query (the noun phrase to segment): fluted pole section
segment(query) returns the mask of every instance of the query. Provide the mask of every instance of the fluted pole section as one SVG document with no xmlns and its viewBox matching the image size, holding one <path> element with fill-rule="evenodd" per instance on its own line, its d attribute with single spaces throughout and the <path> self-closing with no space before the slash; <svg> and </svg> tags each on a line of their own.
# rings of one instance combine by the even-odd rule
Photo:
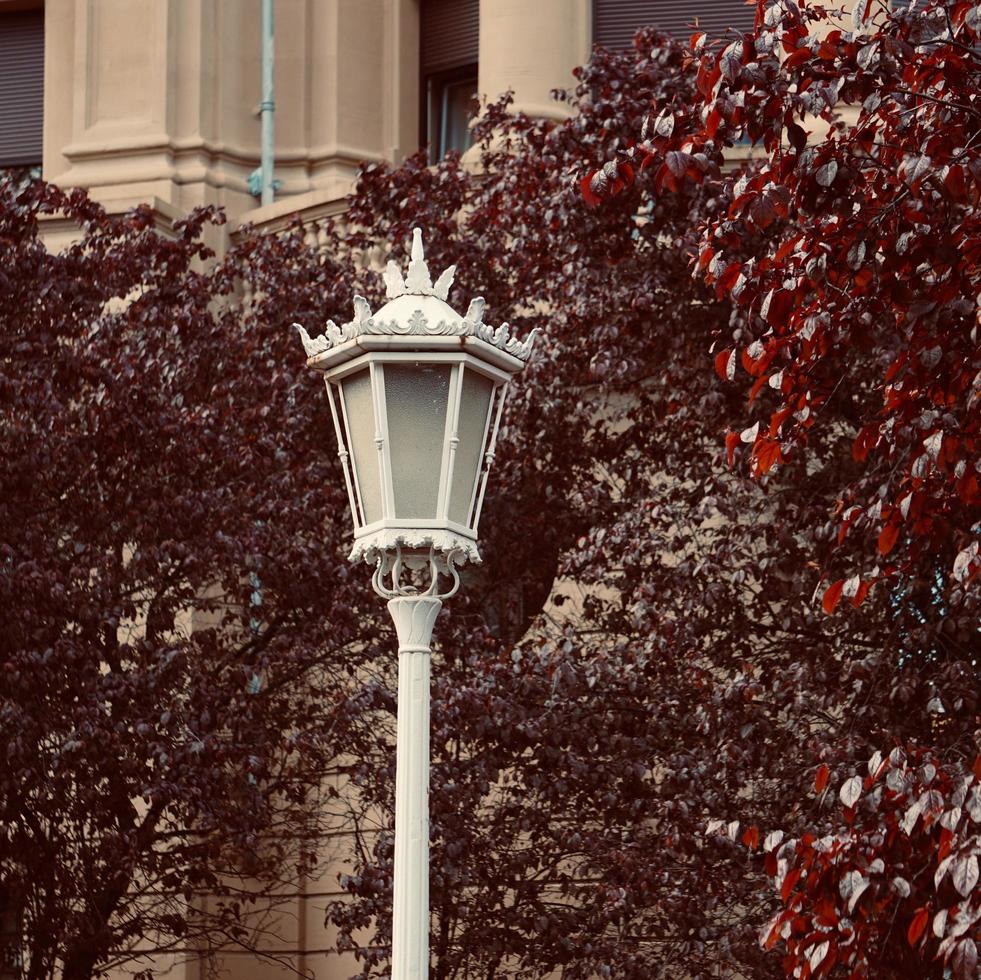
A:
<svg viewBox="0 0 981 980">
<path fill-rule="evenodd" d="M 429 980 L 429 821 L 428 802 L 430 759 L 430 648 L 433 625 L 441 607 L 441 600 L 430 596 L 408 596 L 395 598 L 387 602 L 399 639 L 399 676 L 397 710 L 397 735 L 392 980 Z"/>
</svg>

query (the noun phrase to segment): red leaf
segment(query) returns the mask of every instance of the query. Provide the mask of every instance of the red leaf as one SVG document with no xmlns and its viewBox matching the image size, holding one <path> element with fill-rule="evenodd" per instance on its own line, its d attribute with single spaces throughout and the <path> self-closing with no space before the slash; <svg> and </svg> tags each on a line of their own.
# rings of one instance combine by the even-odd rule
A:
<svg viewBox="0 0 981 980">
<path fill-rule="evenodd" d="M 801 875 L 801 868 L 795 868 L 786 875 L 781 888 L 781 898 L 785 904 L 788 900 L 790 895 Z"/>
<path fill-rule="evenodd" d="M 764 949 L 769 950 L 773 948 L 780 939 L 780 931 L 783 921 L 783 913 L 774 919 L 764 942 Z"/>
<path fill-rule="evenodd" d="M 771 877 L 776 877 L 778 866 L 776 855 L 776 850 L 767 853 L 764 860 L 765 869 L 767 874 Z"/>
<path fill-rule="evenodd" d="M 967 197 L 967 189 L 964 174 L 964 169 L 959 165 L 950 165 L 947 175 L 944 180 L 945 185 L 952 198 L 959 201 L 964 201 Z"/>
<path fill-rule="evenodd" d="M 783 461 L 781 446 L 779 441 L 763 438 L 755 449 L 755 456 L 760 474 L 767 474 L 775 464 Z"/>
<path fill-rule="evenodd" d="M 755 382 L 751 390 L 749 398 L 749 403 L 752 404 L 757 396 L 759 392 L 768 381 L 770 377 L 763 375 Z"/>
<path fill-rule="evenodd" d="M 757 363 L 750 354 L 750 348 L 744 348 L 741 353 L 740 360 L 744 369 L 748 373 L 754 376 L 759 376 L 759 372 L 756 368 Z"/>
<path fill-rule="evenodd" d="M 885 555 L 889 554 L 893 548 L 899 535 L 900 527 L 899 523 L 890 523 L 883 528 L 878 539 L 878 549 L 880 554 Z"/>
<path fill-rule="evenodd" d="M 836 926 L 839 920 L 834 901 L 830 896 L 825 896 L 817 901 L 814 907 L 815 917 L 820 925 L 830 927 Z"/>
<path fill-rule="evenodd" d="M 862 604 L 874 583 L 874 579 L 861 581 L 855 595 L 851 599 L 852 606 L 856 608 Z"/>
<path fill-rule="evenodd" d="M 672 191 L 678 191 L 678 184 L 668 165 L 664 162 L 659 169 L 655 177 L 655 189 L 658 193 L 662 193 L 665 188 Z"/>
<path fill-rule="evenodd" d="M 719 279 L 718 286 L 724 290 L 729 290 L 734 285 L 742 271 L 742 265 L 736 261 L 728 265 Z"/>
<path fill-rule="evenodd" d="M 774 438 L 779 432 L 783 424 L 792 413 L 792 408 L 786 407 L 773 413 L 769 427 L 769 435 Z"/>
<path fill-rule="evenodd" d="M 830 770 L 827 764 L 822 764 L 818 769 L 815 776 L 815 792 L 819 794 L 824 790 L 828 783 L 830 775 Z"/>
<path fill-rule="evenodd" d="M 929 908 L 925 906 L 919 909 L 913 919 L 908 929 L 907 936 L 908 942 L 910 946 L 914 946 L 923 934 L 929 917 Z"/>
<path fill-rule="evenodd" d="M 793 250 L 801 239 L 801 235 L 797 234 L 783 241 L 776 253 L 774 259 L 776 263 L 782 263 Z"/>
<path fill-rule="evenodd" d="M 938 863 L 943 861 L 948 855 L 951 849 L 951 845 L 954 835 L 952 831 L 946 827 L 942 827 L 941 830 L 940 844 L 938 849 L 937 858 Z"/>
<path fill-rule="evenodd" d="M 582 178 L 580 182 L 581 191 L 585 202 L 589 207 L 594 207 L 601 203 L 601 199 L 592 191 L 592 181 L 595 171 Z"/>
<path fill-rule="evenodd" d="M 706 135 L 713 140 L 722 121 L 722 116 L 718 109 L 713 109 L 709 114 L 706 120 L 705 127 Z"/>
<path fill-rule="evenodd" d="M 788 54 L 794 53 L 798 47 L 798 42 L 802 40 L 807 34 L 807 29 L 800 25 L 791 28 L 788 24 L 782 35 L 781 41 L 784 51 Z"/>
<path fill-rule="evenodd" d="M 874 446 L 878 440 L 879 434 L 879 426 L 876 422 L 863 427 L 860 431 L 853 444 L 852 451 L 852 457 L 857 462 L 864 461 L 867 457 L 869 452 Z"/>
<path fill-rule="evenodd" d="M 840 32 L 833 32 L 832 34 L 825 38 L 820 45 L 818 49 L 818 57 L 823 60 L 831 61 L 836 57 L 838 48 L 837 39 L 832 38 L 834 34 L 837 33 L 840 39 Z"/>
<path fill-rule="evenodd" d="M 742 840 L 743 844 L 752 850 L 757 850 L 759 845 L 759 830 L 757 826 L 751 826 L 745 830 L 742 836 Z"/>
<path fill-rule="evenodd" d="M 734 359 L 735 352 L 728 348 L 719 352 L 716 356 L 714 362 L 715 370 L 718 376 L 724 381 L 732 381 L 734 374 Z"/>
<path fill-rule="evenodd" d="M 884 377 L 886 383 L 890 383 L 896 376 L 905 363 L 907 358 L 905 352 L 895 359 L 890 365 Z"/>
<path fill-rule="evenodd" d="M 811 52 L 809 48 L 805 46 L 797 49 L 784 60 L 782 68 L 786 70 L 796 67 L 811 57 Z"/>
<path fill-rule="evenodd" d="M 728 465 L 732 467 L 734 463 L 734 453 L 741 440 L 739 432 L 731 431 L 726 435 L 726 448 Z"/>
<path fill-rule="evenodd" d="M 825 592 L 822 599 L 822 607 L 828 615 L 832 615 L 840 599 L 844 583 L 844 580 L 839 580 L 830 586 Z"/>
<path fill-rule="evenodd" d="M 793 307 L 794 295 L 785 289 L 778 289 L 772 295 L 767 312 L 766 320 L 769 325 L 776 328 L 784 326 Z"/>
<path fill-rule="evenodd" d="M 721 76 L 721 70 L 715 62 L 707 58 L 703 58 L 696 76 L 696 85 L 700 93 L 708 99 L 716 83 Z"/>
</svg>

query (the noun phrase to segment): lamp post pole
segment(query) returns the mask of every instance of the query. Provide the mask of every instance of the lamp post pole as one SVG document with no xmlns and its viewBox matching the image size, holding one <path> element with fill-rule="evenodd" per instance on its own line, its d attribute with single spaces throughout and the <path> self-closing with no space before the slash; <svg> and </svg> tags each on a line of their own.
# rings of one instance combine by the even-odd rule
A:
<svg viewBox="0 0 981 980">
<path fill-rule="evenodd" d="M 394 881 L 392 942 L 392 980 L 427 980 L 429 964 L 429 818 L 428 799 L 430 772 L 430 648 L 433 625 L 442 605 L 440 598 L 425 595 L 396 597 L 388 601 L 388 607 L 395 624 L 399 645 L 397 713 Z"/>
<path fill-rule="evenodd" d="M 478 562 L 477 529 L 507 386 L 530 358 L 534 333 L 520 342 L 505 323 L 495 328 L 483 322 L 484 300 L 476 297 L 463 317 L 445 302 L 455 274 L 451 266 L 433 284 L 424 255 L 420 230 L 414 228 L 410 262 L 405 278 L 392 261 L 383 275 L 389 301 L 373 316 L 365 298 L 355 297 L 355 319 L 339 327 L 329 320 L 324 335 L 313 337 L 297 323 L 310 366 L 324 374 L 354 525 L 354 545 L 350 558 L 374 565 L 374 590 L 388 601 L 399 643 L 392 962 L 392 980 L 429 980 L 429 807 L 430 649 L 433 627 L 443 601 L 456 593 L 460 581 L 457 567 L 468 561 Z M 440 582 L 452 580 L 449 591 L 440 592 Z"/>
</svg>

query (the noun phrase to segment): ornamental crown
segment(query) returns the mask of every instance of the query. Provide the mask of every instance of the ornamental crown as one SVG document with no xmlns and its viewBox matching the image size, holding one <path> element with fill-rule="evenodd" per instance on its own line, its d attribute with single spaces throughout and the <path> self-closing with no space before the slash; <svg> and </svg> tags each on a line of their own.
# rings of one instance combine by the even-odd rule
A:
<svg viewBox="0 0 981 980">
<path fill-rule="evenodd" d="M 465 315 L 461 317 L 446 301 L 456 270 L 455 265 L 447 268 L 433 284 L 425 257 L 421 230 L 414 227 L 410 259 L 405 277 L 394 261 L 389 261 L 383 274 L 388 302 L 373 315 L 366 299 L 358 294 L 354 299 L 354 318 L 341 326 L 328 319 L 323 335 L 312 337 L 300 323 L 294 323 L 309 359 L 362 336 L 448 336 L 475 337 L 523 361 L 530 358 L 537 329 L 533 329 L 523 342 L 514 336 L 508 322 L 496 327 L 483 323 L 484 299 L 479 296 L 472 299 Z"/>
</svg>

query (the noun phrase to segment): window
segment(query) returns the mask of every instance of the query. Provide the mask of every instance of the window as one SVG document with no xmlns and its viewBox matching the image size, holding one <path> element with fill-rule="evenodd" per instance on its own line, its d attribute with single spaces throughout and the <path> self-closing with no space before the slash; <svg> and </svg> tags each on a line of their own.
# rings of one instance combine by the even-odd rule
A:
<svg viewBox="0 0 981 980">
<path fill-rule="evenodd" d="M 471 104 L 477 93 L 479 20 L 479 0 L 422 0 L 420 8 L 420 45 L 421 142 L 429 147 L 431 161 L 436 162 L 451 148 L 462 152 L 470 146 L 469 120 Z"/>
<path fill-rule="evenodd" d="M 427 127 L 426 142 L 430 148 L 430 162 L 435 162 L 443 157 L 448 150 L 456 150 L 462 153 L 471 145 L 469 122 L 473 102 L 477 96 L 477 64 L 457 70 L 431 75 L 426 79 Z"/>
<path fill-rule="evenodd" d="M 683 0 L 593 0 L 593 39 L 595 43 L 612 50 L 622 50 L 630 47 L 634 33 L 641 27 L 652 26 L 686 43 L 694 31 L 693 23 L 697 18 L 700 29 L 714 39 L 724 39 L 730 27 L 740 31 L 752 30 L 755 16 L 755 6 L 747 6 L 743 0 L 696 0 L 690 3 Z"/>
<path fill-rule="evenodd" d="M 0 90 L 3 94 L 0 104 L 0 168 L 26 168 L 39 167 L 42 161 L 43 84 L 44 44 L 43 9 L 23 9 L 24 4 L 16 4 L 17 10 L 7 12 L 0 5 Z"/>
</svg>

